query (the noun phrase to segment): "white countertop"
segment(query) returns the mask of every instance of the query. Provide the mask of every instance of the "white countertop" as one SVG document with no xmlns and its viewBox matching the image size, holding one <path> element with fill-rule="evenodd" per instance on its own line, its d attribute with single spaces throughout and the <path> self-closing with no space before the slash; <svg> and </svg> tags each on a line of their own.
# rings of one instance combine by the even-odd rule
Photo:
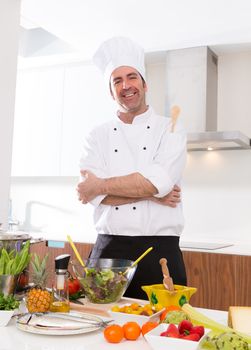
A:
<svg viewBox="0 0 251 350">
<path fill-rule="evenodd" d="M 188 251 L 201 252 L 219 254 L 241 255 L 251 256 L 251 243 L 225 243 L 219 242 L 219 245 L 226 245 L 226 247 L 214 249 L 210 249 L 213 247 L 210 247 L 211 243 L 214 243 L 216 246 L 216 242 L 208 242 L 188 241 L 184 241 L 185 243 L 185 247 L 182 247 L 182 240 L 181 243 L 181 250 L 184 251 Z M 199 247 L 200 245 L 205 247 L 202 247 L 204 248 Z M 207 247 L 207 242 L 208 244 L 208 250 Z M 198 246 L 198 248 L 194 248 L 197 247 Z"/>
<path fill-rule="evenodd" d="M 250 242 L 246 241 L 242 241 L 238 242 L 237 239 L 235 242 L 229 241 L 222 241 L 224 240 L 217 241 L 209 239 L 204 239 L 192 237 L 192 238 L 186 235 L 181 235 L 180 244 L 182 251 L 192 251 L 221 254 L 242 255 L 251 256 L 251 238 Z M 40 233 L 34 232 L 29 232 L 30 236 L 35 239 L 43 241 L 48 241 L 51 247 L 59 248 L 63 248 L 66 241 L 67 240 L 49 239 L 48 234 L 44 235 Z M 218 245 L 229 245 L 223 248 L 212 249 L 214 244 L 215 248 Z M 182 242 L 186 243 L 186 247 L 182 247 Z M 20 231 L 20 233 L 28 233 L 24 232 Z M 77 242 L 82 243 L 80 241 Z M 82 242 L 83 243 L 87 242 Z"/>
<path fill-rule="evenodd" d="M 124 340 L 118 344 L 110 344 L 104 339 L 102 330 L 101 330 L 86 334 L 57 336 L 53 335 L 42 335 L 27 333 L 16 328 L 15 324 L 15 320 L 11 320 L 8 326 L 0 328 L 1 341 L 0 346 L 0 350 L 63 350 L 61 349 L 70 350 L 112 350 L 110 349 L 119 350 L 150 350 L 150 347 L 142 335 L 135 341 Z M 227 320 L 227 312 L 215 310 L 198 309 L 206 315 L 223 324 L 226 324 Z"/>
</svg>

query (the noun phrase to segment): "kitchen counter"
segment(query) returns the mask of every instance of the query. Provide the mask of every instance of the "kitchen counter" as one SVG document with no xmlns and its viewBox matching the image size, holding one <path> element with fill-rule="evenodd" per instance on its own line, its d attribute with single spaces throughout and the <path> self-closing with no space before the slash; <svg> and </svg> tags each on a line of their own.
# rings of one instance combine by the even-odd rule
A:
<svg viewBox="0 0 251 350">
<path fill-rule="evenodd" d="M 222 254 L 239 255 L 243 255 L 250 256 L 251 254 L 251 243 L 233 243 L 219 242 L 219 243 L 210 241 L 204 242 L 206 241 L 195 241 L 181 240 L 180 242 L 180 246 L 182 251 L 191 251 L 200 252 L 213 253 Z"/>
<path fill-rule="evenodd" d="M 181 250 L 185 251 L 189 251 L 213 253 L 225 254 L 236 255 L 240 255 L 251 256 L 251 242 L 242 242 L 234 241 L 236 242 L 228 241 L 217 241 L 208 239 L 206 240 L 196 239 L 195 237 L 191 238 L 185 235 L 181 235 L 180 244 Z M 47 246 L 53 248 L 64 248 L 68 241 L 61 241 L 43 237 L 41 239 L 41 232 L 38 236 L 38 233 L 34 233 L 30 236 L 38 240 L 42 240 L 46 241 Z M 85 244 L 83 245 L 94 245 L 90 241 L 90 243 L 78 241 L 79 245 Z"/>
<path fill-rule="evenodd" d="M 102 330 L 101 330 L 86 334 L 61 336 L 44 335 L 32 334 L 18 330 L 15 326 L 15 321 L 12 319 L 8 326 L 0 328 L 1 341 L 0 348 L 2 350 L 60 350 L 64 349 L 71 350 L 111 350 L 111 348 L 115 350 L 136 350 L 150 350 L 150 347 L 141 334 L 139 339 L 135 341 L 127 341 L 125 340 L 118 344 L 111 344 L 105 341 Z M 204 309 L 198 309 L 206 315 L 223 324 L 226 324 L 227 320 L 227 313 L 228 312 Z M 126 300 L 122 300 L 123 304 Z M 141 302 L 138 299 L 137 302 Z"/>
</svg>

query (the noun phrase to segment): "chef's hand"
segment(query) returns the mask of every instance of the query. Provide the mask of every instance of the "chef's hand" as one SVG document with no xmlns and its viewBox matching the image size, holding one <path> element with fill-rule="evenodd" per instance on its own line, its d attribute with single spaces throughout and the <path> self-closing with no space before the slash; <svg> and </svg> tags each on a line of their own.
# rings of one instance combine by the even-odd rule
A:
<svg viewBox="0 0 251 350">
<path fill-rule="evenodd" d="M 79 200 L 84 204 L 88 203 L 89 202 L 96 197 L 102 193 L 104 179 L 99 178 L 94 174 L 91 172 L 87 170 L 81 170 L 81 174 L 84 179 L 83 181 L 79 183 L 77 187 L 77 191 L 79 196 Z"/>
<path fill-rule="evenodd" d="M 174 185 L 174 186 L 171 192 L 170 192 L 165 196 L 161 198 L 151 197 L 151 200 L 159 204 L 168 206 L 174 208 L 175 208 L 180 201 L 180 197 L 181 191 L 180 187 L 176 185 Z"/>
</svg>

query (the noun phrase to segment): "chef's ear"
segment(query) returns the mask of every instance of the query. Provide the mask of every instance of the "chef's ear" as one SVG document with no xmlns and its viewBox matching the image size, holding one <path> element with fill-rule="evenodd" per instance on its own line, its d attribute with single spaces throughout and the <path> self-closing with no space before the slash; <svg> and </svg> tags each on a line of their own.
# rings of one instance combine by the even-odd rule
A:
<svg viewBox="0 0 251 350">
<path fill-rule="evenodd" d="M 143 86 L 146 93 L 148 91 L 148 87 L 146 83 L 146 82 L 141 74 L 140 74 L 142 81 Z"/>
<path fill-rule="evenodd" d="M 148 87 L 145 81 L 143 81 L 143 86 L 146 93 L 148 91 Z"/>
</svg>

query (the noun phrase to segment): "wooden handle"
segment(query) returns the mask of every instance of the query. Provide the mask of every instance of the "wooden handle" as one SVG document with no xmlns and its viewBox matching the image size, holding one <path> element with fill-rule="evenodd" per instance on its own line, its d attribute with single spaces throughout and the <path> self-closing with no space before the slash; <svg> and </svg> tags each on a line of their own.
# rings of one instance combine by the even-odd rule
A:
<svg viewBox="0 0 251 350">
<path fill-rule="evenodd" d="M 164 277 L 170 277 L 169 271 L 167 265 L 167 260 L 165 258 L 161 258 L 159 261 L 160 265 L 161 265 L 162 271 Z"/>
<path fill-rule="evenodd" d="M 177 106 L 173 106 L 171 109 L 171 121 L 172 119 L 171 133 L 173 133 L 175 128 L 176 123 L 180 113 L 180 108 Z"/>
</svg>

